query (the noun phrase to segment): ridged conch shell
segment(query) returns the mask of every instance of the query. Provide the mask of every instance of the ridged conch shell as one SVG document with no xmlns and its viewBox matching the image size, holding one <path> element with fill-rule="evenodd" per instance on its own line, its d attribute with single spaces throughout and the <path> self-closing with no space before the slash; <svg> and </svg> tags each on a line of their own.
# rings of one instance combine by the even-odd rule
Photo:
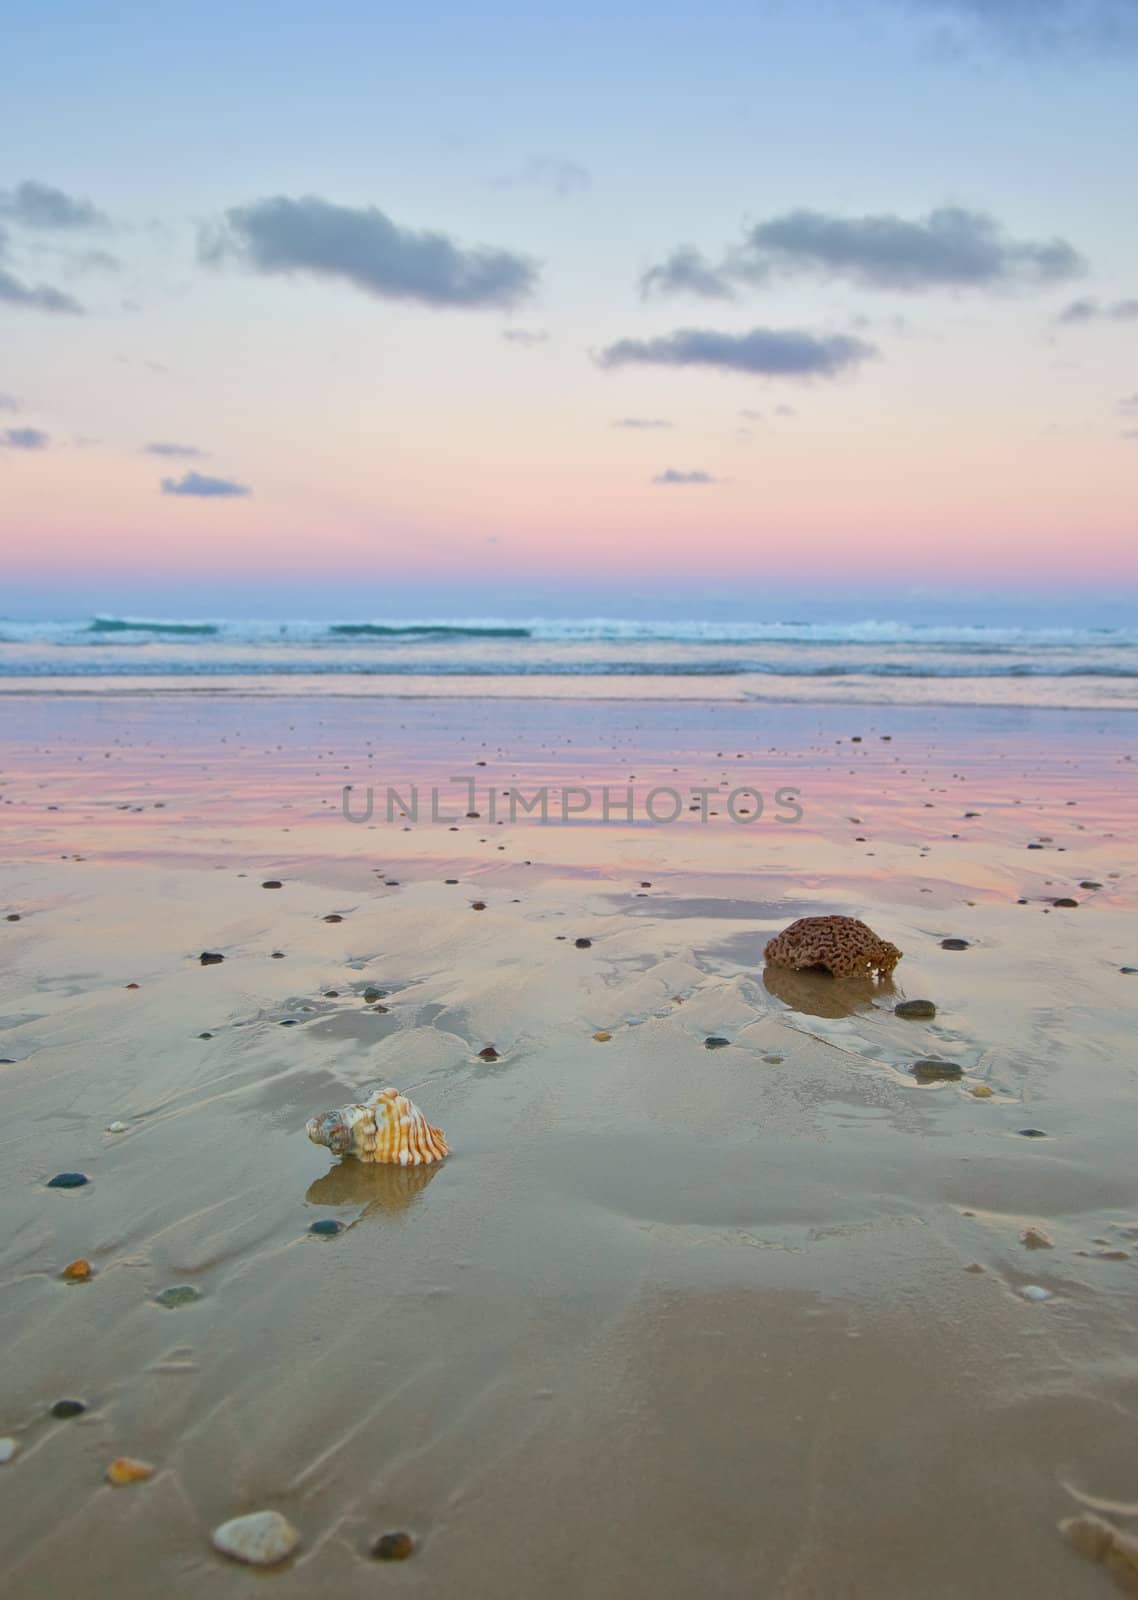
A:
<svg viewBox="0 0 1138 1600">
<path fill-rule="evenodd" d="M 420 1110 L 406 1097 L 392 1087 L 376 1091 L 367 1101 L 318 1114 L 306 1123 L 306 1134 L 313 1143 L 327 1147 L 336 1155 L 354 1155 L 359 1161 L 407 1166 L 426 1165 L 443 1159 L 448 1153 L 447 1141 L 442 1131 L 430 1125 Z"/>
</svg>

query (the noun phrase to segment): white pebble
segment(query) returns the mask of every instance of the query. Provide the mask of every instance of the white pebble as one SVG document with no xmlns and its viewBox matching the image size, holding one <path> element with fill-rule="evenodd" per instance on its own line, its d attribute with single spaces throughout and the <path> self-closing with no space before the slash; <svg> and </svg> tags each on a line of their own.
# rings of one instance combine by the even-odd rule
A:
<svg viewBox="0 0 1138 1600">
<path fill-rule="evenodd" d="M 1052 1291 L 1038 1285 L 1031 1284 L 1024 1287 L 1022 1293 L 1025 1299 L 1038 1302 L 1048 1300 L 1053 1297 Z"/>
<path fill-rule="evenodd" d="M 275 1565 L 286 1559 L 300 1544 L 300 1534 L 279 1512 L 269 1510 L 252 1513 L 232 1519 L 218 1526 L 212 1534 L 213 1544 L 221 1553 L 248 1564 L 265 1567 Z"/>
<path fill-rule="evenodd" d="M 0 1464 L 5 1464 L 12 1460 L 19 1450 L 19 1441 L 11 1437 L 2 1437 L 0 1441 Z"/>
<path fill-rule="evenodd" d="M 120 1133 L 128 1130 L 128 1126 L 125 1122 L 119 1121 L 115 1121 L 108 1125 L 105 1131 L 109 1133 Z"/>
</svg>

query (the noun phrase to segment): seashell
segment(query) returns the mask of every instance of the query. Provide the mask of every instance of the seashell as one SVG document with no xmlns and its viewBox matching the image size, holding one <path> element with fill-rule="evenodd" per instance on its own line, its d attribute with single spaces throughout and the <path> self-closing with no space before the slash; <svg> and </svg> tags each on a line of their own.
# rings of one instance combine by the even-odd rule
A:
<svg viewBox="0 0 1138 1600">
<path fill-rule="evenodd" d="M 426 1165 L 440 1160 L 448 1154 L 447 1142 L 441 1130 L 431 1126 L 418 1108 L 394 1088 L 379 1089 L 365 1102 L 322 1113 L 310 1119 L 306 1125 L 307 1136 L 313 1143 L 325 1146 L 338 1156 L 352 1155 L 361 1161 L 406 1166 Z"/>
<path fill-rule="evenodd" d="M 109 1483 L 116 1486 L 125 1486 L 130 1484 L 149 1480 L 154 1474 L 155 1468 L 148 1463 L 130 1457 L 118 1457 L 111 1461 L 107 1469 L 106 1478 Z"/>
</svg>

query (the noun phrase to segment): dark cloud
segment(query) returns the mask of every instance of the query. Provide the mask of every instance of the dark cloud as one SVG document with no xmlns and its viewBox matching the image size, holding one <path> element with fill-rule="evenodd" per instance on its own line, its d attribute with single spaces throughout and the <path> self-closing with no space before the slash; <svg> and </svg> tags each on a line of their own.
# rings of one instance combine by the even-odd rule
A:
<svg viewBox="0 0 1138 1600">
<path fill-rule="evenodd" d="M 31 427 L 16 427 L 0 431 L 0 447 L 28 451 L 36 451 L 46 449 L 50 442 L 50 436 L 41 430 Z"/>
<path fill-rule="evenodd" d="M 642 291 L 690 291 L 705 296 L 732 297 L 738 285 L 762 286 L 777 276 L 809 275 L 844 279 L 866 288 L 911 292 L 940 289 L 1030 287 L 1070 280 L 1085 271 L 1085 260 L 1062 238 L 1038 241 L 1012 238 L 990 215 L 957 207 L 941 207 L 922 218 L 908 219 L 890 214 L 845 218 L 802 208 L 757 224 L 715 267 L 686 245 L 640 279 Z"/>
<path fill-rule="evenodd" d="M 684 245 L 677 248 L 661 263 L 642 274 L 640 281 L 640 294 L 647 296 L 654 292 L 665 294 L 688 292 L 705 298 L 732 299 L 736 296 L 726 269 L 713 266 L 695 246 Z"/>
<path fill-rule="evenodd" d="M 533 187 L 543 189 L 560 199 L 566 199 L 585 192 L 591 185 L 591 175 L 583 166 L 568 160 L 552 158 L 534 158 L 514 172 L 503 174 L 491 180 L 491 187 L 498 188 Z"/>
<path fill-rule="evenodd" d="M 11 190 L 0 190 L 0 215 L 25 227 L 41 229 L 76 229 L 107 225 L 108 218 L 85 199 L 77 199 L 54 187 L 34 180 L 25 180 Z"/>
<path fill-rule="evenodd" d="M 537 283 L 537 267 L 516 253 L 484 247 L 462 248 L 444 234 L 400 227 L 375 207 L 347 207 L 312 196 L 295 199 L 277 195 L 226 211 L 224 225 L 205 232 L 200 243 L 201 259 L 214 264 L 233 257 L 261 274 L 306 274 L 345 281 L 370 295 L 443 307 L 511 307 L 529 298 Z"/>
<path fill-rule="evenodd" d="M 803 330 L 755 328 L 748 333 L 739 334 L 697 329 L 683 329 L 649 340 L 624 339 L 611 345 L 596 357 L 600 366 L 610 369 L 632 364 L 709 367 L 755 375 L 808 378 L 815 377 L 831 378 L 878 354 L 874 345 L 848 335 L 816 335 Z"/>
<path fill-rule="evenodd" d="M 719 481 L 713 475 L 701 470 L 683 471 L 670 468 L 652 478 L 652 484 L 666 486 L 697 485 L 713 484 Z"/>
<path fill-rule="evenodd" d="M 666 419 L 656 418 L 643 418 L 630 416 L 614 420 L 611 425 L 615 428 L 634 430 L 653 430 L 668 429 L 672 427 L 672 423 Z"/>
<path fill-rule="evenodd" d="M 142 447 L 145 454 L 166 458 L 202 458 L 206 453 L 196 447 L 174 442 L 157 441 L 147 443 Z"/>
<path fill-rule="evenodd" d="M 1112 321 L 1125 322 L 1138 320 L 1138 299 L 1125 299 L 1104 303 L 1093 296 L 1072 301 L 1059 312 L 1056 319 L 1062 325 L 1077 325 L 1100 321 Z"/>
<path fill-rule="evenodd" d="M 83 307 L 69 295 L 48 285 L 28 285 L 0 265 L 0 303 L 53 313 L 82 314 Z M 0 262 L 7 254 L 7 236 L 5 230 L 0 226 Z"/>
<path fill-rule="evenodd" d="M 251 494 L 251 488 L 234 481 L 200 474 L 190 470 L 179 479 L 165 478 L 161 480 L 161 492 L 166 495 L 184 497 L 217 498 L 243 497 Z"/>
<path fill-rule="evenodd" d="M 505 341 L 526 346 L 533 346 L 548 342 L 549 338 L 548 332 L 541 330 L 507 329 L 502 332 L 502 337 Z"/>
</svg>

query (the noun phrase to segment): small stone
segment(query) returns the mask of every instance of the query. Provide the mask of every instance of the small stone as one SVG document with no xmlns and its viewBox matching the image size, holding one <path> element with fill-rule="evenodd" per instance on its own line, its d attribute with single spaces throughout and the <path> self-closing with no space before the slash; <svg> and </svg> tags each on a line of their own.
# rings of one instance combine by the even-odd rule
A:
<svg viewBox="0 0 1138 1600">
<path fill-rule="evenodd" d="M 345 1226 L 341 1221 L 333 1219 L 322 1219 L 313 1223 L 308 1230 L 311 1234 L 322 1237 L 331 1237 L 339 1234 Z"/>
<path fill-rule="evenodd" d="M 284 959 L 284 953 L 279 951 L 275 951 L 271 953 L 271 959 Z"/>
<path fill-rule="evenodd" d="M 109 1133 L 120 1133 L 128 1130 L 128 1125 L 124 1122 L 116 1120 L 107 1126 L 105 1131 Z"/>
<path fill-rule="evenodd" d="M 1040 1302 L 1053 1298 L 1053 1292 L 1041 1286 L 1032 1284 L 1024 1286 L 1021 1292 L 1024 1298 L 1030 1301 Z"/>
<path fill-rule="evenodd" d="M 612 1035 L 608 1032 L 603 1030 L 599 1030 L 592 1035 L 593 1040 L 597 1042 L 610 1042 Z"/>
<path fill-rule="evenodd" d="M 19 1451 L 19 1441 L 9 1436 L 0 1438 L 0 1465 L 6 1464 L 12 1460 Z"/>
<path fill-rule="evenodd" d="M 329 991 L 325 991 L 323 997 L 328 999 L 339 998 L 339 992 L 331 990 Z"/>
<path fill-rule="evenodd" d="M 1078 908 L 1079 902 L 1074 899 L 1069 897 L 1064 897 L 1053 900 L 1052 905 L 1057 908 Z"/>
<path fill-rule="evenodd" d="M 408 1559 L 413 1553 L 415 1547 L 413 1538 L 409 1533 L 401 1531 L 384 1534 L 373 1544 L 371 1553 L 374 1558 L 387 1561 L 400 1561 Z"/>
<path fill-rule="evenodd" d="M 714 1050 L 728 1047 L 730 1041 L 724 1037 L 718 1036 L 708 1036 L 704 1042 L 705 1048 L 709 1050 Z"/>
<path fill-rule="evenodd" d="M 1021 1243 L 1027 1248 L 1032 1250 L 1041 1249 L 1049 1249 L 1054 1247 L 1053 1241 L 1045 1231 L 1035 1226 L 1029 1226 L 1020 1235 Z"/>
<path fill-rule="evenodd" d="M 1124 975 L 1133 975 L 1138 973 L 1138 968 L 1127 966 L 1119 968 L 1120 973 Z"/>
<path fill-rule="evenodd" d="M 279 889 L 283 886 L 281 880 L 265 880 L 261 886 L 265 889 Z"/>
<path fill-rule="evenodd" d="M 85 1281 L 91 1277 L 92 1271 L 90 1262 L 84 1258 L 78 1258 L 67 1265 L 62 1271 L 61 1276 L 64 1280 L 76 1282 Z"/>
<path fill-rule="evenodd" d="M 20 914 L 16 913 L 9 913 L 6 918 L 10 922 L 17 922 L 21 920 Z"/>
<path fill-rule="evenodd" d="M 1103 886 L 1102 883 L 1090 880 L 1085 880 L 1080 883 L 1079 888 L 1090 891 L 1101 890 Z"/>
<path fill-rule="evenodd" d="M 1047 1137 L 1045 1132 L 1036 1128 L 1026 1128 L 1017 1131 L 1020 1136 L 1027 1138 L 1043 1138 Z"/>
<path fill-rule="evenodd" d="M 920 1082 L 955 1081 L 963 1078 L 963 1069 L 958 1063 L 932 1058 L 922 1058 L 913 1063 L 910 1071 Z"/>
<path fill-rule="evenodd" d="M 1038 843 L 1029 843 L 1026 848 L 1029 850 L 1041 850 L 1044 848 L 1042 844 Z"/>
<path fill-rule="evenodd" d="M 941 941 L 941 948 L 956 951 L 968 949 L 970 947 L 969 941 L 959 938 L 948 938 Z"/>
<path fill-rule="evenodd" d="M 487 1062 L 494 1062 L 500 1059 L 499 1054 L 493 1045 L 487 1045 L 478 1052 L 478 1058 Z"/>
<path fill-rule="evenodd" d="M 590 948 L 592 943 L 591 939 L 585 938 L 577 938 L 574 942 L 575 948 L 582 949 Z"/>
<path fill-rule="evenodd" d="M 323 920 L 327 923 L 339 923 L 343 921 L 343 917 L 339 914 L 329 914 L 324 916 Z"/>
<path fill-rule="evenodd" d="M 223 954 L 216 952 L 203 951 L 200 956 L 200 964 L 204 966 L 221 963 L 224 959 Z"/>
<path fill-rule="evenodd" d="M 128 990 L 137 990 L 141 987 L 137 982 L 130 982 L 124 987 Z"/>
<path fill-rule="evenodd" d="M 901 1001 L 895 1006 L 894 1014 L 898 1017 L 910 1020 L 918 1020 L 931 1019 L 936 1016 L 936 1005 L 930 1001 L 921 999 Z"/>
<path fill-rule="evenodd" d="M 290 1027 L 298 1025 L 298 1019 L 282 1019 L 278 1025 Z"/>
<path fill-rule="evenodd" d="M 250 1565 L 267 1567 L 279 1564 L 294 1552 L 300 1543 L 300 1534 L 280 1513 L 273 1511 L 260 1511 L 229 1520 L 213 1530 L 212 1541 L 218 1551 L 234 1559 Z"/>
<path fill-rule="evenodd" d="M 54 1403 L 50 1409 L 50 1414 L 54 1417 L 62 1420 L 74 1418 L 82 1414 L 88 1409 L 86 1403 L 75 1399 L 65 1398 Z"/>
<path fill-rule="evenodd" d="M 984 1084 L 973 1086 L 971 1093 L 974 1098 L 985 1099 L 993 1097 L 994 1093 L 993 1089 L 989 1086 Z"/>
<path fill-rule="evenodd" d="M 647 889 L 653 886 L 650 881 L 641 881 L 639 886 L 643 889 Z"/>
<path fill-rule="evenodd" d="M 486 910 L 486 903 L 481 901 L 476 901 L 471 903 L 471 909 L 478 911 Z"/>
<path fill-rule="evenodd" d="M 46 1186 L 57 1189 L 75 1189 L 85 1185 L 90 1181 L 86 1175 L 78 1172 L 63 1172 L 50 1179 Z"/>
<path fill-rule="evenodd" d="M 364 990 L 362 998 L 366 1004 L 373 1004 L 379 1001 L 385 997 L 386 992 L 377 988 L 371 987 Z"/>
<path fill-rule="evenodd" d="M 148 1480 L 154 1475 L 155 1468 L 147 1463 L 128 1457 L 119 1457 L 111 1461 L 107 1468 L 106 1480 L 114 1486 L 123 1486 Z"/>
<path fill-rule="evenodd" d="M 768 1054 L 763 1056 L 764 1063 L 769 1064 L 781 1064 L 785 1058 L 781 1055 L 775 1054 Z"/>
<path fill-rule="evenodd" d="M 180 1285 L 170 1287 L 162 1291 L 154 1297 L 156 1304 L 168 1309 L 174 1309 L 194 1302 L 202 1298 L 201 1291 L 190 1285 Z"/>
<path fill-rule="evenodd" d="M 978 1263 L 970 1263 L 964 1270 L 973 1274 L 979 1274 L 985 1271 L 984 1267 Z"/>
<path fill-rule="evenodd" d="M 201 1040 L 209 1040 L 213 1038 L 212 1032 L 207 1031 L 199 1034 L 198 1037 Z"/>
</svg>

